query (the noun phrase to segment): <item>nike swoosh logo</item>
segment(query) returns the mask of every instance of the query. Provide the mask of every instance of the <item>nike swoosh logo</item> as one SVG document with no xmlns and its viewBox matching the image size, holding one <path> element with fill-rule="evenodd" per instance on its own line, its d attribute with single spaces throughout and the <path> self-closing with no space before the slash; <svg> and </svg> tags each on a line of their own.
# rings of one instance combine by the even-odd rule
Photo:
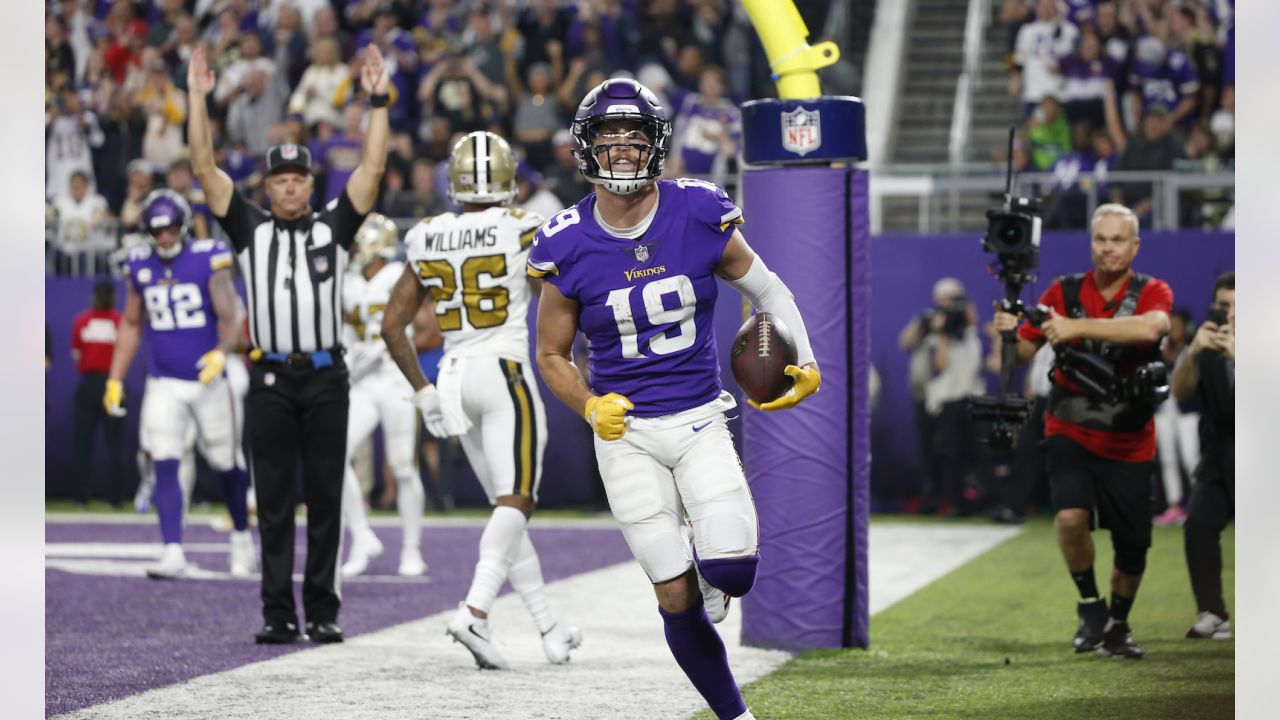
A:
<svg viewBox="0 0 1280 720">
<path fill-rule="evenodd" d="M 696 426 L 696 425 L 692 427 L 693 432 L 699 432 L 707 427 L 712 424 L 710 421 L 700 426 Z"/>
</svg>

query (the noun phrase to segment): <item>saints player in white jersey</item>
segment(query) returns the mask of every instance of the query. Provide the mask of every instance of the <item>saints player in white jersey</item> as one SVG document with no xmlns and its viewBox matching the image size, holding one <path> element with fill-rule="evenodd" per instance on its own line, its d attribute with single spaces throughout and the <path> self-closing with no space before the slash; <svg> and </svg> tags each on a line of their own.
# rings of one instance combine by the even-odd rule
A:
<svg viewBox="0 0 1280 720">
<path fill-rule="evenodd" d="M 529 359 L 527 316 L 531 290 L 524 268 L 531 240 L 544 218 L 519 209 L 504 207 L 515 195 L 515 160 L 507 143 L 495 134 L 475 131 L 461 139 L 452 150 L 448 165 L 450 197 L 465 208 L 461 214 L 448 213 L 421 221 L 406 234 L 407 266 L 397 283 L 384 316 L 382 334 L 392 356 L 415 390 L 414 402 L 422 411 L 428 428 L 436 437 L 457 436 L 494 509 L 480 540 L 479 557 L 470 591 L 448 626 L 448 633 L 471 652 L 480 668 L 503 669 L 509 666 L 495 648 L 486 619 L 499 589 L 508 578 L 528 608 L 542 636 L 545 654 L 553 664 L 568 662 L 570 650 L 582 642 L 579 629 L 557 622 L 547 605 L 539 559 L 527 533 L 527 522 L 534 510 L 546 434 L 545 415 Z M 415 310 L 429 295 L 446 347 L 436 385 L 429 384 L 403 331 Z"/>
<path fill-rule="evenodd" d="M 371 559 L 380 555 L 384 547 L 369 526 L 360 485 L 351 464 L 352 454 L 382 424 L 386 456 L 396 483 L 396 501 L 403 529 L 403 542 L 397 572 L 403 576 L 422 576 L 427 570 L 420 550 L 425 496 L 416 460 L 418 419 L 415 408 L 404 401 L 413 391 L 393 363 L 387 361 L 387 349 L 381 339 L 382 316 L 396 282 L 403 273 L 404 263 L 397 259 L 398 231 L 391 219 L 377 213 L 369 215 L 355 236 L 353 271 L 344 284 L 343 299 L 348 365 L 351 377 L 351 389 L 342 519 L 352 534 L 351 552 L 341 571 L 345 578 L 363 574 Z"/>
</svg>

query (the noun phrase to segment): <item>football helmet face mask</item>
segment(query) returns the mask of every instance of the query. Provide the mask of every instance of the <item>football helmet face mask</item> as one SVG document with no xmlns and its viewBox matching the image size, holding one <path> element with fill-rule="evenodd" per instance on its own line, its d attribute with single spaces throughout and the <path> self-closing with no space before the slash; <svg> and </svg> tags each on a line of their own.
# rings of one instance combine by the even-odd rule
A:
<svg viewBox="0 0 1280 720">
<path fill-rule="evenodd" d="M 605 81 L 587 93 L 577 111 L 571 127 L 571 134 L 575 142 L 574 153 L 578 160 L 579 170 L 589 181 L 620 195 L 629 195 L 654 182 L 662 173 L 671 140 L 671 124 L 653 92 L 634 80 L 618 78 Z M 624 124 L 614 121 L 631 121 Z"/>
<path fill-rule="evenodd" d="M 510 147 L 504 139 L 493 133 L 475 130 L 462 138 L 453 147 L 448 162 L 449 196 L 455 203 L 502 204 L 510 201 L 516 196 L 516 160 Z"/>
<path fill-rule="evenodd" d="M 170 189 L 161 189 L 151 192 L 144 200 L 141 214 L 142 224 L 160 258 L 169 259 L 177 256 L 183 248 L 189 236 L 192 214 L 189 204 L 181 195 Z M 162 245 L 157 235 L 164 229 L 178 226 L 178 240 L 168 245 Z"/>
<path fill-rule="evenodd" d="M 396 258 L 398 249 L 398 229 L 393 221 L 381 214 L 371 213 L 356 232 L 355 239 L 356 250 L 353 267 L 362 268 L 375 259 L 392 260 Z"/>
</svg>

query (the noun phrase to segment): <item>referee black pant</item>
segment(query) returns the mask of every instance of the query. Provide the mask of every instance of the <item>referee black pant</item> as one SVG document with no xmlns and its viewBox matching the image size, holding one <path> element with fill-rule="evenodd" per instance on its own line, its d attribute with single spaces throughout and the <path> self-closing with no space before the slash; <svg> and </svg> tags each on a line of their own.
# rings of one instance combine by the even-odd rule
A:
<svg viewBox="0 0 1280 720">
<path fill-rule="evenodd" d="M 349 405 L 348 373 L 340 357 L 334 357 L 335 365 L 326 368 L 296 367 L 278 363 L 258 362 L 251 367 L 248 407 L 253 472 L 261 543 L 263 617 L 267 624 L 298 621 L 292 586 L 294 561 L 297 473 L 300 462 L 302 475 L 302 499 L 307 505 L 307 549 L 302 598 L 307 622 L 336 622 L 341 601 L 337 583 L 337 566 L 341 536 L 341 504 Z"/>
</svg>

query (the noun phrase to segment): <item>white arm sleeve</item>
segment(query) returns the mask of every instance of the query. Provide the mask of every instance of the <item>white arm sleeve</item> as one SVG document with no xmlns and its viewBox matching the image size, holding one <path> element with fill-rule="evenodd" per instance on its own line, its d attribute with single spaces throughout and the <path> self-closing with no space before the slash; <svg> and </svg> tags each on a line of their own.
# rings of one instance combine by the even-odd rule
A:
<svg viewBox="0 0 1280 720">
<path fill-rule="evenodd" d="M 797 365 L 802 366 L 815 361 L 805 326 L 791 292 L 776 274 L 769 270 L 760 256 L 756 254 L 747 272 L 737 280 L 727 282 L 736 289 L 759 311 L 771 313 L 781 320 L 785 326 L 791 333 L 797 348 Z"/>
</svg>

